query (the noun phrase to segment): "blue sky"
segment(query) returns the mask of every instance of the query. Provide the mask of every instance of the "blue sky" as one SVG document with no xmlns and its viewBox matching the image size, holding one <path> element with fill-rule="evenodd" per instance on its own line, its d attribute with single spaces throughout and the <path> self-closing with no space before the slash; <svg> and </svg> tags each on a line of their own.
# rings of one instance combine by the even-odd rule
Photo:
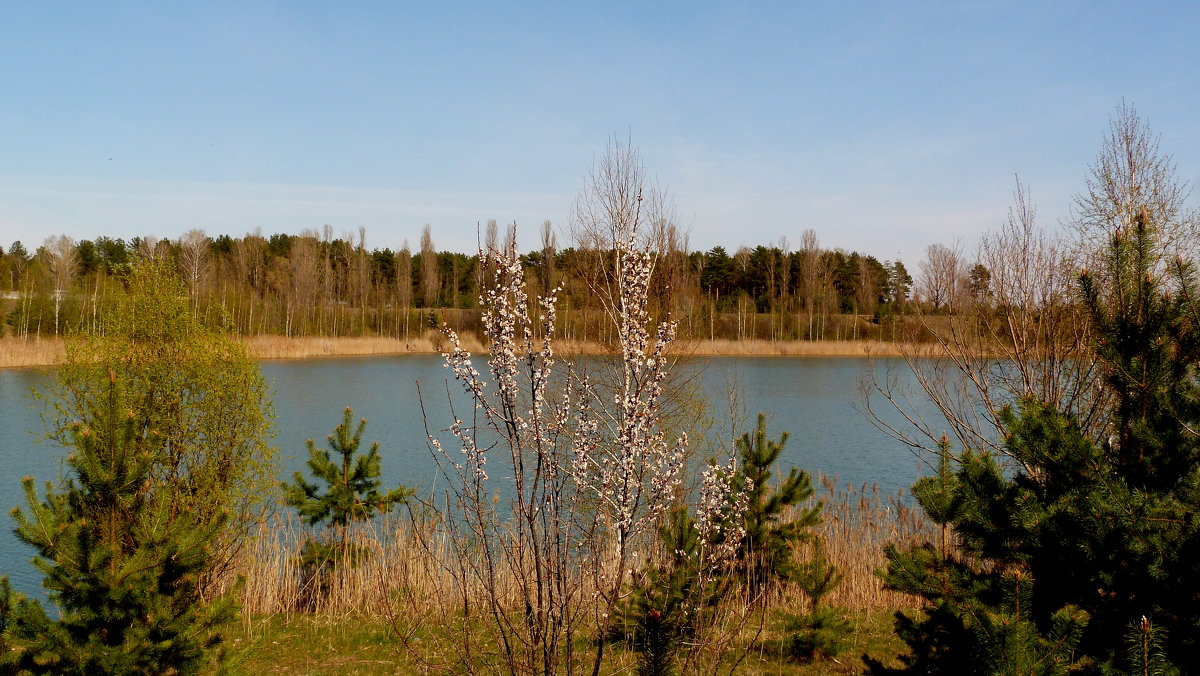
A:
<svg viewBox="0 0 1200 676">
<path fill-rule="evenodd" d="M 670 191 L 693 250 L 788 241 L 795 247 L 804 228 L 814 228 L 822 244 L 916 263 L 928 243 L 960 241 L 967 250 L 1005 215 L 1017 174 L 1028 185 L 1043 224 L 1053 227 L 1064 218 L 1121 98 L 1134 104 L 1176 160 L 1182 180 L 1200 180 L 1200 39 L 1200 3 L 1010 2 L 345 3 L 243 2 L 230 3 L 5 3 L 0 6 L 0 247 L 19 239 L 32 248 L 51 234 L 172 237 L 199 226 L 211 235 L 286 232 L 332 225 L 337 234 L 366 227 L 368 247 L 415 245 L 426 222 L 439 249 L 473 250 L 478 221 L 516 222 L 529 245 L 546 218 L 561 228 L 595 158 L 614 134 L 633 139 L 651 176 Z"/>
</svg>

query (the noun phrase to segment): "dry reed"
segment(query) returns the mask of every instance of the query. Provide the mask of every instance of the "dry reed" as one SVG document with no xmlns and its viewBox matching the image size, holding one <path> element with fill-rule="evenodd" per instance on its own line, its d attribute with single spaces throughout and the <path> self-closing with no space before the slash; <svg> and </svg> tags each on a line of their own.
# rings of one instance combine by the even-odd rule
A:
<svg viewBox="0 0 1200 676">
<path fill-rule="evenodd" d="M 301 524 L 293 514 L 285 517 L 276 517 L 259 527 L 235 572 L 244 579 L 242 606 L 246 615 L 302 612 L 332 614 L 354 611 L 383 616 L 397 612 L 398 603 L 409 605 L 416 601 L 425 611 L 433 610 L 451 596 L 447 592 L 453 580 L 445 573 L 452 558 L 442 538 L 431 528 L 423 528 L 414 521 L 393 517 L 383 517 L 373 523 L 359 524 L 348 533 L 351 549 L 366 553 L 353 561 L 339 561 L 326 576 L 313 576 L 300 563 L 300 549 L 305 541 L 318 536 L 314 530 Z"/>
<path fill-rule="evenodd" d="M 461 609 L 463 578 L 455 573 L 464 562 L 458 561 L 438 523 L 390 516 L 352 530 L 351 543 L 369 554 L 360 561 L 335 566 L 315 590 L 316 579 L 306 574 L 299 562 L 300 545 L 317 534 L 290 515 L 263 523 L 245 551 L 236 571 L 244 580 L 241 604 L 246 615 L 299 613 L 336 614 L 355 612 L 391 617 L 444 617 Z M 843 576 L 841 584 L 824 599 L 829 604 L 851 610 L 874 611 L 915 607 L 917 598 L 884 589 L 875 571 L 887 565 L 882 549 L 888 542 L 901 547 L 932 540 L 934 532 L 920 511 L 906 504 L 902 495 L 882 496 L 876 486 L 839 486 L 836 477 L 820 476 L 817 481 L 825 517 L 818 529 L 825 555 Z M 520 606 L 515 582 L 508 600 L 513 608 Z M 784 597 L 795 596 L 794 590 L 784 590 Z M 466 590 L 466 598 L 471 598 L 474 590 Z"/>
<path fill-rule="evenodd" d="M 893 544 L 901 548 L 932 541 L 934 534 L 933 528 L 921 510 L 906 503 L 902 494 L 881 495 L 877 485 L 839 486 L 836 476 L 820 475 L 817 480 L 820 498 L 824 503 L 822 524 L 818 528 L 826 556 L 842 575 L 842 581 L 824 600 L 831 605 L 854 610 L 872 611 L 919 606 L 919 598 L 885 589 L 876 571 L 883 569 L 887 562 L 883 552 L 884 545 Z"/>
<path fill-rule="evenodd" d="M 299 359 L 319 357 L 418 354 L 435 354 L 444 351 L 444 336 L 431 331 L 422 335 L 401 339 L 379 336 L 355 337 L 290 337 L 271 335 L 248 336 L 241 339 L 253 357 L 266 360 Z M 939 346 L 935 344 L 910 344 L 873 341 L 828 341 L 700 340 L 696 341 L 680 341 L 670 350 L 677 355 L 714 356 L 775 356 L 848 357 L 915 355 L 938 355 Z M 65 351 L 62 339 L 48 338 L 29 340 L 7 337 L 0 340 L 0 368 L 51 366 L 61 364 Z M 610 354 L 611 348 L 593 341 L 561 340 L 556 345 L 556 352 L 568 355 Z M 462 337 L 465 348 L 474 353 L 483 353 L 484 349 L 478 338 L 465 333 Z"/>
<path fill-rule="evenodd" d="M 252 355 L 260 359 L 298 359 L 331 356 L 353 356 L 437 353 L 443 352 L 445 340 L 442 334 L 430 331 L 422 335 L 401 339 L 379 336 L 365 337 L 289 337 L 270 335 L 249 336 L 242 339 Z M 483 348 L 476 340 L 468 349 L 475 351 Z"/>
<path fill-rule="evenodd" d="M 26 340 L 18 337 L 7 337 L 0 340 L 0 368 L 36 367 L 57 365 L 62 362 L 65 354 L 64 340 L 57 338 L 47 338 Z"/>
<path fill-rule="evenodd" d="M 936 344 L 918 344 L 865 340 L 726 340 L 680 340 L 674 351 L 678 353 L 700 356 L 801 356 L 824 357 L 884 357 L 913 355 L 932 356 L 938 354 L 940 347 Z"/>
</svg>

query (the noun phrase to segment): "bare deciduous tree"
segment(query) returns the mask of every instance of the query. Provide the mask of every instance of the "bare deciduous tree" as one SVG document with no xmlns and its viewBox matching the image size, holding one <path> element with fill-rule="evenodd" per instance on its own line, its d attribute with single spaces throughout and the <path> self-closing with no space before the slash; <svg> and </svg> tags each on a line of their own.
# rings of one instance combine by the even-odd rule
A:
<svg viewBox="0 0 1200 676">
<path fill-rule="evenodd" d="M 423 304 L 427 308 L 433 308 L 437 305 L 440 286 L 438 271 L 437 256 L 432 238 L 430 225 L 426 224 L 422 231 L 420 245 L 421 287 Z"/>
<path fill-rule="evenodd" d="M 651 251 L 656 259 L 659 253 L 654 247 L 654 233 L 674 223 L 674 215 L 667 192 L 649 181 L 639 156 L 628 139 L 624 141 L 614 137 L 609 141 L 603 156 L 594 164 L 584 187 L 577 195 L 569 216 L 568 230 L 579 254 L 576 258 L 578 266 L 570 272 L 587 288 L 590 300 L 599 306 L 607 321 L 602 326 L 616 328 L 617 311 L 614 302 L 619 296 L 619 280 L 614 277 L 613 256 L 618 247 L 635 247 Z M 619 337 L 603 332 L 595 337 L 601 343 L 614 344 Z"/>
<path fill-rule="evenodd" d="M 407 240 L 405 240 L 402 247 L 395 257 L 397 296 L 397 304 L 403 313 L 404 321 L 403 334 L 407 337 L 409 330 L 409 322 L 410 310 L 413 304 L 412 258 Z M 397 328 L 398 335 L 400 331 L 398 323 Z"/>
<path fill-rule="evenodd" d="M 798 260 L 799 268 L 796 283 L 808 320 L 808 338 L 812 339 L 816 337 L 814 333 L 814 317 L 819 294 L 820 274 L 820 251 L 818 239 L 816 233 L 813 229 L 805 229 L 801 236 L 801 245 L 798 254 Z"/>
<path fill-rule="evenodd" d="M 1179 178 L 1171 156 L 1159 151 L 1159 138 L 1139 116 L 1133 105 L 1121 101 L 1111 119 L 1103 147 L 1085 178 L 1085 189 L 1075 197 L 1069 225 L 1074 234 L 1073 253 L 1078 265 L 1087 265 L 1100 273 L 1095 254 L 1104 251 L 1112 236 L 1119 231 L 1131 228 L 1142 211 L 1146 212 L 1145 222 L 1155 225 L 1157 267 L 1177 255 L 1193 261 L 1200 250 L 1200 215 L 1186 204 L 1191 188 Z"/>
<path fill-rule="evenodd" d="M 1095 433 L 1105 402 L 1098 394 L 1096 361 L 1087 339 L 1086 320 L 1076 296 L 1074 271 L 1057 239 L 1038 228 L 1035 209 L 1024 186 L 1017 182 L 1013 204 L 1002 226 L 982 239 L 977 260 L 990 272 L 991 304 L 968 304 L 962 312 L 954 312 L 936 328 L 927 323 L 926 330 L 937 338 L 939 360 L 915 351 L 906 358 L 921 392 L 901 392 L 894 374 L 876 377 L 865 400 L 871 420 L 915 448 L 935 452 L 941 435 L 949 433 L 962 448 L 1007 455 L 1003 442 L 1006 432 L 1002 410 L 1015 401 L 1026 398 L 1046 403 L 1080 421 L 1084 427 Z M 909 424 L 900 429 L 872 410 L 872 395 L 886 398 Z M 938 413 L 932 420 L 918 415 L 913 395 L 932 403 Z"/>
<path fill-rule="evenodd" d="M 496 272 L 493 258 L 485 256 L 477 256 L 475 267 L 475 279 L 477 287 L 482 290 L 494 285 Z M 496 219 L 487 219 L 483 243 L 479 247 L 481 252 L 501 252 L 499 241 L 498 226 Z"/>
<path fill-rule="evenodd" d="M 52 276 L 54 287 L 53 293 L 54 297 L 55 329 L 56 335 L 61 333 L 60 320 L 60 314 L 61 304 L 64 296 L 70 289 L 79 268 L 79 260 L 76 244 L 72 238 L 66 235 L 57 235 L 46 238 L 43 247 L 45 252 L 46 262 Z"/>
<path fill-rule="evenodd" d="M 251 288 L 261 289 L 264 282 L 264 274 L 266 242 L 261 233 L 261 229 L 256 228 L 253 233 L 248 233 L 240 239 L 234 241 L 233 250 L 233 258 L 235 275 L 239 282 L 249 284 Z"/>
<path fill-rule="evenodd" d="M 352 307 L 358 307 L 360 312 L 360 330 L 366 331 L 366 309 L 370 302 L 371 281 L 370 276 L 371 267 L 367 250 L 365 246 L 365 227 L 359 226 L 357 243 L 350 255 L 348 263 L 348 296 Z"/>
<path fill-rule="evenodd" d="M 874 269 L 868 261 L 868 257 L 861 256 L 857 258 L 858 266 L 857 270 L 860 282 L 855 295 L 855 304 L 858 314 L 869 314 L 873 313 L 880 297 L 879 282 Z"/>
<path fill-rule="evenodd" d="M 179 241 L 179 272 L 188 289 L 189 294 L 195 304 L 211 272 L 211 259 L 209 253 L 209 241 L 204 231 L 200 229 L 192 229 L 183 234 Z"/>
<path fill-rule="evenodd" d="M 931 305 L 934 312 L 946 310 L 962 297 L 964 271 L 961 254 L 957 247 L 953 248 L 940 244 L 930 244 L 926 250 L 926 257 L 920 262 L 917 289 L 923 300 Z"/>
<path fill-rule="evenodd" d="M 557 251 L 557 237 L 550 220 L 544 220 L 540 232 L 541 244 L 542 266 L 540 277 L 543 295 L 548 295 L 555 285 L 555 258 Z"/>
<path fill-rule="evenodd" d="M 482 249 L 484 252 L 495 251 L 499 251 L 499 243 L 498 226 L 497 219 L 489 219 L 486 223 L 485 237 Z"/>
<path fill-rule="evenodd" d="M 1154 225 L 1148 239 L 1154 242 L 1152 268 L 1164 268 L 1175 255 L 1191 260 L 1200 245 L 1196 212 L 1187 207 L 1188 186 L 1178 178 L 1171 158 L 1159 151 L 1157 138 L 1129 104 L 1120 103 L 1111 121 L 1102 149 L 1085 178 L 1085 190 L 1076 196 L 1071 225 L 1073 238 L 1066 247 L 1035 227 L 1036 214 L 1024 186 L 1018 183 L 1013 208 L 1001 231 L 983 238 L 979 260 L 989 270 L 993 312 L 982 307 L 974 329 L 987 340 L 973 351 L 1005 358 L 997 360 L 956 360 L 977 408 L 982 404 L 993 424 L 974 429 L 1004 431 L 995 414 L 1000 405 L 1029 397 L 1063 412 L 1099 440 L 1105 433 L 1100 424 L 1109 403 L 1097 381 L 1100 377 L 1092 345 L 1088 343 L 1088 321 L 1079 304 L 1078 266 L 1099 263 L 1089 274 L 1105 292 L 1120 292 L 1112 282 L 1116 270 L 1106 269 L 1104 254 L 1113 239 L 1140 221 Z M 959 353 L 970 349 L 966 339 L 956 339 Z M 986 441 L 979 437 L 969 446 L 963 438 L 964 447 L 980 447 Z M 934 400 L 950 401 L 944 394 Z"/>
<path fill-rule="evenodd" d="M 317 233 L 313 230 L 305 230 L 292 241 L 289 255 L 291 272 L 286 304 L 285 334 L 289 336 L 295 331 L 297 323 L 306 324 L 305 320 L 313 307 L 313 300 L 317 295 L 321 284 L 320 255 Z M 296 317 L 298 309 L 301 314 L 300 319 Z"/>
<path fill-rule="evenodd" d="M 157 236 L 148 235 L 137 239 L 137 245 L 136 250 L 139 257 L 149 260 L 159 258 L 166 254 L 166 248 Z"/>
<path fill-rule="evenodd" d="M 516 245 L 517 227 L 516 222 L 507 224 L 503 246 L 505 250 L 513 249 Z"/>
</svg>

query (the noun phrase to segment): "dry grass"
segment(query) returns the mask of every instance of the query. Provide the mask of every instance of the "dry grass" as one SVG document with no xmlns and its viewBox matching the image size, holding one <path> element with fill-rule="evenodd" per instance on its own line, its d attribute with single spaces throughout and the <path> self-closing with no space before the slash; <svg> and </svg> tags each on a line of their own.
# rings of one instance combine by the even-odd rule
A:
<svg viewBox="0 0 1200 676">
<path fill-rule="evenodd" d="M 935 354 L 937 345 L 918 345 L 872 341 L 826 341 L 702 340 L 698 341 L 679 341 L 672 348 L 673 353 L 683 355 L 712 356 L 898 356 L 905 354 Z M 381 337 L 339 338 L 260 336 L 246 338 L 245 342 L 256 357 L 263 359 L 283 359 L 341 355 L 380 355 L 441 352 L 445 347 L 445 339 L 439 334 L 430 332 L 421 337 L 402 340 Z M 610 348 L 594 341 L 557 340 L 554 347 L 559 354 L 578 355 L 605 354 L 612 352 Z M 474 335 L 466 334 L 461 337 L 465 348 L 474 353 L 483 353 L 484 347 Z"/>
<path fill-rule="evenodd" d="M 289 337 L 269 335 L 250 336 L 242 339 L 251 354 L 257 358 L 266 360 L 283 359 L 297 359 L 332 356 L 352 356 L 439 353 L 448 345 L 442 333 L 430 331 L 422 335 L 401 339 L 386 337 Z M 479 341 L 470 336 L 463 336 L 464 348 L 475 352 L 482 350 Z"/>
<path fill-rule="evenodd" d="M 819 341 L 719 340 L 680 341 L 674 347 L 673 352 L 701 356 L 798 356 L 831 357 L 845 356 L 856 357 L 874 356 L 879 357 L 913 355 L 933 355 L 938 353 L 939 347 L 935 344 L 912 344 L 862 340 L 858 341 Z"/>
<path fill-rule="evenodd" d="M 290 515 L 264 525 L 244 554 L 237 573 L 244 579 L 241 634 L 235 641 L 233 672 L 250 673 L 266 667 L 273 673 L 308 673 L 331 670 L 347 673 L 414 673 L 462 668 L 461 643 L 468 633 L 475 647 L 474 660 L 482 673 L 499 667 L 498 639 L 481 605 L 465 617 L 455 558 L 438 527 L 418 525 L 418 520 L 389 516 L 353 533 L 353 542 L 371 553 L 356 565 L 342 564 L 319 590 L 298 565 L 299 544 L 314 534 Z M 785 617 L 806 612 L 810 603 L 794 585 L 786 585 L 770 595 L 765 605 L 736 594 L 721 605 L 716 623 L 689 651 L 690 658 L 740 674 L 860 673 L 863 652 L 887 661 L 904 649 L 890 629 L 892 612 L 919 606 L 917 598 L 884 590 L 874 570 L 884 567 L 883 544 L 912 545 L 932 537 L 928 522 L 899 496 L 881 496 L 876 487 L 839 487 L 834 477 L 820 477 L 817 482 L 825 517 L 819 531 L 826 555 L 842 574 L 842 582 L 823 602 L 840 608 L 853 627 L 843 657 L 801 666 L 788 660 L 784 647 L 788 634 Z M 606 655 L 606 673 L 631 669 L 635 656 L 620 644 Z M 580 627 L 577 659 L 586 659 L 594 626 Z M 466 597 L 482 602 L 482 590 L 468 590 Z M 508 605 L 520 609 L 519 600 L 511 593 Z M 733 660 L 744 653 L 744 661 L 735 668 Z"/>
<path fill-rule="evenodd" d="M 440 353 L 448 343 L 440 333 L 429 331 L 422 335 L 403 339 L 387 337 L 289 337 L 269 335 L 249 336 L 241 339 L 253 356 L 262 360 L 299 359 L 319 357 L 418 354 Z M 699 341 L 679 341 L 670 350 L 677 355 L 712 356 L 797 356 L 830 357 L 841 356 L 860 357 L 864 356 L 935 355 L 940 348 L 935 344 L 912 344 L 871 341 L 828 341 L 703 340 Z M 26 341 L 18 338 L 9 337 L 0 339 L 0 368 L 51 366 L 61 363 L 65 354 L 62 339 L 50 338 Z M 558 340 L 555 347 L 560 354 L 575 355 L 608 354 L 612 350 L 596 341 Z M 477 337 L 469 333 L 462 335 L 463 347 L 474 353 L 484 353 L 484 347 Z"/>
<path fill-rule="evenodd" d="M 434 354 L 442 352 L 447 344 L 442 334 L 429 332 L 422 336 L 399 339 L 384 337 L 293 337 L 263 335 L 241 338 L 252 356 L 265 360 L 300 359 L 319 357 L 418 354 Z M 700 341 L 679 341 L 671 350 L 673 354 L 695 356 L 775 356 L 848 357 L 918 355 L 938 355 L 939 346 L 871 341 L 824 341 L 704 340 Z M 61 339 L 51 338 L 27 341 L 15 338 L 0 339 L 0 368 L 51 366 L 61 363 L 64 355 L 64 344 Z M 559 354 L 576 355 L 608 354 L 612 351 L 602 344 L 590 341 L 566 340 L 555 343 Z M 470 334 L 462 336 L 463 347 L 474 353 L 485 353 L 483 344 Z"/>
<path fill-rule="evenodd" d="M 65 353 L 64 340 L 57 338 L 34 339 L 28 340 L 15 337 L 5 337 L 0 340 L 0 368 L 8 368 L 50 366 L 61 363 Z"/>
<path fill-rule="evenodd" d="M 414 520 L 388 516 L 352 532 L 352 543 L 370 554 L 353 565 L 341 564 L 324 581 L 325 588 L 318 594 L 298 563 L 300 544 L 315 534 L 290 514 L 262 525 L 245 552 L 236 572 L 245 579 L 242 607 L 250 615 L 306 612 L 327 613 L 362 612 L 377 615 L 411 612 L 425 613 L 450 611 L 462 599 L 453 571 L 457 568 L 445 534 L 432 524 L 419 527 Z M 832 605 L 855 611 L 873 612 L 915 606 L 914 597 L 885 590 L 875 572 L 887 565 L 882 550 L 888 542 L 902 547 L 930 540 L 934 533 L 921 513 L 905 504 L 900 496 L 880 496 L 877 487 L 838 487 L 836 478 L 823 476 L 818 479 L 825 516 L 819 530 L 826 555 L 842 574 L 843 581 L 825 600 Z"/>
<path fill-rule="evenodd" d="M 341 561 L 332 574 L 317 578 L 307 575 L 299 561 L 300 545 L 316 534 L 290 514 L 262 525 L 244 554 L 236 573 L 244 579 L 242 607 L 246 615 L 307 613 L 326 614 L 360 612 L 375 616 L 388 616 L 397 613 L 397 605 L 422 608 L 426 612 L 445 608 L 455 581 L 447 572 L 451 556 L 441 537 L 430 528 L 419 532 L 411 521 L 388 517 L 357 528 L 350 533 L 350 542 L 366 555 L 353 562 Z"/>
<path fill-rule="evenodd" d="M 817 480 L 820 497 L 824 503 L 822 524 L 819 528 L 827 557 L 843 576 L 841 584 L 824 599 L 831 605 L 858 611 L 894 610 L 920 605 L 916 597 L 884 589 L 876 571 L 886 567 L 883 545 L 890 543 L 902 548 L 933 540 L 934 530 L 922 512 L 906 504 L 901 495 L 881 496 L 877 486 L 839 486 L 836 478 L 822 475 Z"/>
</svg>

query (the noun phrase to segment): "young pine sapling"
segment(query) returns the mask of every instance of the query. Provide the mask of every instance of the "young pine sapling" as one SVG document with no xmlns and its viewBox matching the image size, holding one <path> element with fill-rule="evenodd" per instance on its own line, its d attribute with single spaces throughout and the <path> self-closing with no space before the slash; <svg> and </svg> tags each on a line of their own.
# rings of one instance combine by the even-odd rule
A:
<svg viewBox="0 0 1200 676">
<path fill-rule="evenodd" d="M 376 513 L 388 512 L 395 504 L 405 501 L 412 491 L 402 486 L 380 493 L 381 460 L 378 441 L 373 443 L 365 454 L 357 454 L 367 422 L 364 418 L 352 432 L 352 411 L 348 406 L 344 411 L 343 420 L 327 438 L 329 450 L 318 449 L 311 438 L 307 442 L 309 457 L 307 464 L 313 476 L 325 485 L 310 483 L 297 471 L 291 483 L 284 482 L 285 499 L 311 527 L 323 523 L 334 530 L 333 542 L 308 541 L 302 555 L 303 564 L 327 570 L 347 561 L 352 564 L 367 554 L 350 543 L 350 528 L 355 523 L 369 520 Z M 340 457 L 331 460 L 330 449 Z"/>
</svg>

